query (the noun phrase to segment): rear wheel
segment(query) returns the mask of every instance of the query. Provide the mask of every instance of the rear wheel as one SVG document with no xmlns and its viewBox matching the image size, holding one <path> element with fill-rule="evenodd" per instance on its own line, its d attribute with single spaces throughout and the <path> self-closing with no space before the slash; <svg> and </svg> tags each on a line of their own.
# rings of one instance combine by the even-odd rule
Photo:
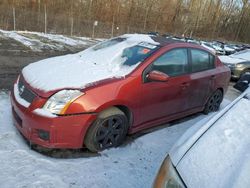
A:
<svg viewBox="0 0 250 188">
<path fill-rule="evenodd" d="M 128 129 L 128 121 L 126 116 L 122 111 L 115 107 L 113 107 L 100 113 L 96 120 L 90 128 L 87 133 L 85 140 L 85 144 L 87 148 L 91 151 L 96 152 L 112 147 L 116 147 L 120 145 L 124 140 L 126 136 Z"/>
<path fill-rule="evenodd" d="M 203 114 L 207 114 L 211 112 L 218 111 L 221 103 L 223 99 L 223 95 L 222 91 L 218 89 L 218 90 L 215 91 L 212 95 L 207 102 L 205 106 L 205 108 L 203 112 L 205 113 Z"/>
</svg>

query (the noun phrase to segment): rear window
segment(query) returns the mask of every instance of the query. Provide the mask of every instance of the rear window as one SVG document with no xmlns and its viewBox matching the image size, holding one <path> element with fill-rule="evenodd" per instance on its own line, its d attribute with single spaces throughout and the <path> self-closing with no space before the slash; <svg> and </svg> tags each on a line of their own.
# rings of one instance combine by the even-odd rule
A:
<svg viewBox="0 0 250 188">
<path fill-rule="evenodd" d="M 202 50 L 192 49 L 191 50 L 192 66 L 192 72 L 197 72 L 212 69 L 214 68 L 214 56 L 207 52 Z"/>
</svg>

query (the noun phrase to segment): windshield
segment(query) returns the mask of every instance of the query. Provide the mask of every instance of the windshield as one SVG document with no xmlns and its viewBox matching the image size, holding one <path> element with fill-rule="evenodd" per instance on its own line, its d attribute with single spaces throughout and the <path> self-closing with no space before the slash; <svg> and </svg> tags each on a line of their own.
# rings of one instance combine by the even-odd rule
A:
<svg viewBox="0 0 250 188">
<path fill-rule="evenodd" d="M 148 57 L 155 51 L 160 47 L 158 47 L 154 45 L 152 45 L 148 43 L 139 43 L 141 44 L 124 49 L 123 52 L 122 57 L 125 58 L 125 62 L 124 60 L 123 65 L 126 65 L 131 66 L 136 64 L 140 62 L 142 62 Z"/>
<path fill-rule="evenodd" d="M 132 44 L 127 38 L 118 37 L 99 43 L 101 44 L 98 44 L 92 48 L 94 51 L 95 56 L 102 56 L 102 62 L 105 56 L 108 59 L 112 59 L 112 58 L 117 56 L 118 61 L 114 61 L 117 63 L 121 65 L 132 66 L 142 62 L 147 58 L 155 51 L 160 48 L 159 47 L 159 46 L 146 42 L 134 42 L 133 40 Z"/>
</svg>

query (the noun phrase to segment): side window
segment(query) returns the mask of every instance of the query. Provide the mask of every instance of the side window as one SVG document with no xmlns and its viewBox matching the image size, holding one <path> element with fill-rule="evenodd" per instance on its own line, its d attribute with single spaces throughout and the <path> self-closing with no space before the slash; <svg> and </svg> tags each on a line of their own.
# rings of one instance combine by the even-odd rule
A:
<svg viewBox="0 0 250 188">
<path fill-rule="evenodd" d="M 188 72 L 188 55 L 187 49 L 183 48 L 178 48 L 180 49 L 175 49 L 167 52 L 161 56 L 156 60 L 153 63 L 153 70 L 161 71 L 162 72 L 170 76 L 176 76 L 180 75 L 185 74 Z"/>
<path fill-rule="evenodd" d="M 191 50 L 192 66 L 192 72 L 197 72 L 206 70 L 214 68 L 214 56 L 207 52 L 202 50 L 192 49 Z"/>
</svg>

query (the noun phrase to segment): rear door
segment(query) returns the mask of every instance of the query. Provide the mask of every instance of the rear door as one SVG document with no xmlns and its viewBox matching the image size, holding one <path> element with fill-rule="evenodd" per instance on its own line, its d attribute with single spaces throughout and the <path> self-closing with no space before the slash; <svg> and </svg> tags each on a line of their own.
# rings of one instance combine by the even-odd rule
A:
<svg viewBox="0 0 250 188">
<path fill-rule="evenodd" d="M 190 85 L 191 95 L 189 95 L 189 103 L 188 101 L 189 108 L 194 108 L 204 106 L 208 98 L 212 93 L 214 89 L 214 85 L 216 77 L 215 66 L 215 57 L 211 54 L 208 52 L 204 50 L 193 48 L 189 48 L 189 56 L 191 64 L 191 71 L 192 73 L 190 77 Z"/>
</svg>

